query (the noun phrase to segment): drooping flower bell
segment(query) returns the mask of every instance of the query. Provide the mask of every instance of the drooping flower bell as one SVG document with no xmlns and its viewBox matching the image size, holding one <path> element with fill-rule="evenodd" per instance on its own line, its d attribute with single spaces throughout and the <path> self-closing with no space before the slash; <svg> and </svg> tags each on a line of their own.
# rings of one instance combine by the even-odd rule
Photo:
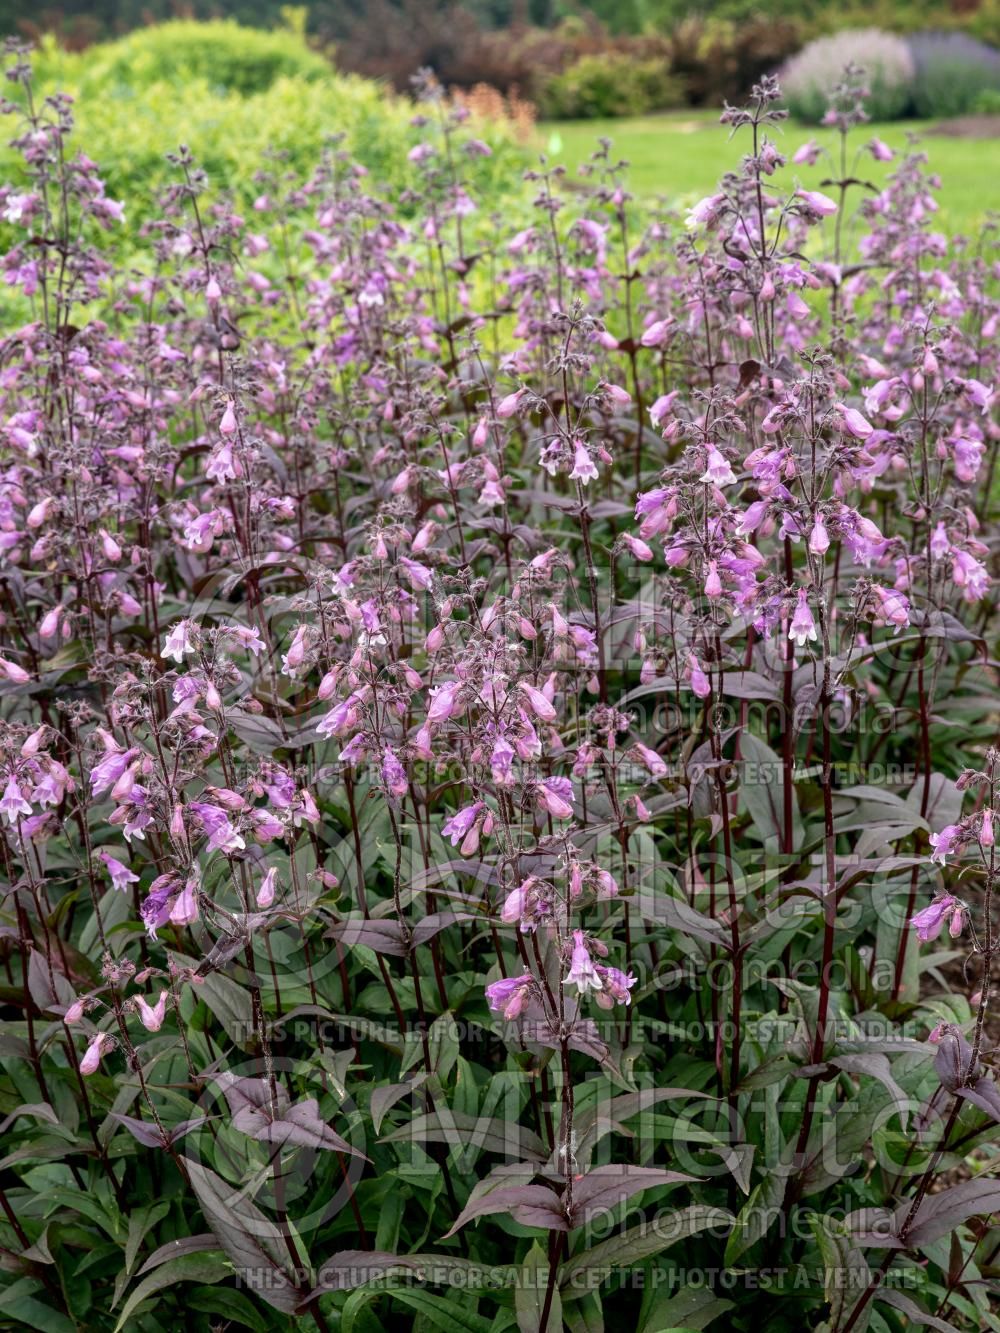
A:
<svg viewBox="0 0 1000 1333">
<path fill-rule="evenodd" d="M 799 648 L 804 647 L 807 642 L 817 640 L 818 634 L 808 602 L 808 592 L 804 589 L 800 589 L 797 594 L 797 603 L 788 632 L 788 638 L 794 641 Z"/>
</svg>

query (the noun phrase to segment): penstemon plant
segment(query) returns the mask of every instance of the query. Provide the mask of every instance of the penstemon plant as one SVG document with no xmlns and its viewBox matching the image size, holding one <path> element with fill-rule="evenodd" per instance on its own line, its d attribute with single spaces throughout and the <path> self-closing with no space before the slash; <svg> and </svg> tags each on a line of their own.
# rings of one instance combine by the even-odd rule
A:
<svg viewBox="0 0 1000 1333">
<path fill-rule="evenodd" d="M 629 197 L 626 168 L 603 141 L 576 189 L 546 160 L 491 214 L 469 167 L 491 149 L 426 71 L 417 76 L 408 188 L 374 182 L 333 136 L 308 180 L 276 156 L 261 164 L 252 218 L 241 217 L 181 146 L 174 180 L 137 236 L 73 137 L 69 99 L 34 100 L 28 51 L 9 43 L 6 103 L 23 169 L 0 193 L 9 328 L 0 344 L 0 848 L 3 858 L 1 1311 L 5 1326 L 74 1329 L 558 1330 L 999 1328 L 995 1047 L 999 801 L 993 586 L 998 280 L 993 223 L 972 241 L 933 231 L 938 182 L 915 145 L 902 158 L 864 133 L 865 73 L 851 66 L 832 95 L 825 139 L 783 152 L 788 129 L 773 78 L 721 116 L 743 156 L 687 217 Z M 815 189 L 797 173 L 830 163 Z"/>
</svg>

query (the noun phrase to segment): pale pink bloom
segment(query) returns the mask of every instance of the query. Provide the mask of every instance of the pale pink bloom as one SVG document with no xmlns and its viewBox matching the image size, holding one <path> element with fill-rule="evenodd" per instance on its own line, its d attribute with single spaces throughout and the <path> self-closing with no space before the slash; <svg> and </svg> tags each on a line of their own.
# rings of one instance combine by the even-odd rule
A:
<svg viewBox="0 0 1000 1333">
<path fill-rule="evenodd" d="M 405 770 L 391 747 L 386 747 L 383 755 L 382 766 L 383 780 L 390 795 L 397 798 L 403 798 L 408 792 L 408 781 Z"/>
<path fill-rule="evenodd" d="M 874 429 L 864 416 L 857 409 L 838 403 L 835 408 L 842 418 L 844 431 L 858 439 L 868 439 L 873 434 Z"/>
<path fill-rule="evenodd" d="M 962 830 L 960 826 L 955 824 L 949 824 L 939 832 L 930 834 L 929 842 L 933 850 L 930 861 L 945 865 L 947 856 L 953 854 L 961 844 Z"/>
<path fill-rule="evenodd" d="M 161 653 L 162 657 L 181 663 L 185 654 L 196 651 L 196 643 L 193 633 L 192 621 L 182 620 L 175 625 L 166 636 Z"/>
<path fill-rule="evenodd" d="M 523 387 L 504 397 L 497 405 L 497 416 L 501 419 L 506 419 L 515 415 L 519 409 L 527 391 Z"/>
<path fill-rule="evenodd" d="M 574 444 L 574 465 L 569 478 L 578 480 L 584 485 L 597 478 L 599 474 L 597 469 L 583 440 L 577 439 Z"/>
<path fill-rule="evenodd" d="M 660 778 L 666 775 L 668 771 L 667 765 L 660 755 L 641 742 L 634 742 L 633 748 L 638 758 L 645 766 L 653 778 Z"/>
<path fill-rule="evenodd" d="M 573 936 L 574 942 L 572 950 L 570 968 L 562 984 L 577 986 L 580 995 L 585 995 L 588 990 L 601 991 L 602 981 L 592 962 L 583 931 L 577 930 Z"/>
<path fill-rule="evenodd" d="M 170 923 L 181 926 L 190 925 L 198 919 L 197 884 L 193 877 L 189 877 L 184 887 L 172 906 L 169 915 Z M 242 839 L 234 839 L 241 847 L 245 845 Z"/>
<path fill-rule="evenodd" d="M 155 1007 L 151 1007 L 142 996 L 135 996 L 134 1000 L 143 1026 L 149 1031 L 154 1032 L 158 1031 L 162 1025 L 165 1018 L 168 991 L 162 990 L 159 996 Z"/>
<path fill-rule="evenodd" d="M 653 559 L 654 553 L 651 547 L 641 539 L 630 534 L 623 534 L 621 541 L 636 559 L 642 562 L 648 562 Z"/>
<path fill-rule="evenodd" d="M 98 1069 L 103 1052 L 114 1046 L 114 1040 L 108 1034 L 98 1033 L 91 1040 L 80 1062 L 80 1073 L 86 1076 L 93 1074 Z"/>
<path fill-rule="evenodd" d="M 993 810 L 988 806 L 983 813 L 979 837 L 980 844 L 984 847 L 993 847 L 995 840 L 995 835 L 993 821 Z"/>
<path fill-rule="evenodd" d="M 32 812 L 32 806 L 24 799 L 20 787 L 12 774 L 8 779 L 4 793 L 0 800 L 0 813 L 11 826 L 15 825 L 22 816 L 30 816 Z"/>
<path fill-rule="evenodd" d="M 23 684 L 31 680 L 30 674 L 19 665 L 0 656 L 0 677 L 7 679 L 16 684 Z"/>
<path fill-rule="evenodd" d="M 955 898 L 950 895 L 942 895 L 934 900 L 926 907 L 910 918 L 909 924 L 913 925 L 921 942 L 930 942 L 937 938 L 946 918 L 953 917 L 956 907 L 961 914 L 961 909 Z"/>
<path fill-rule="evenodd" d="M 702 482 L 709 483 L 719 486 L 733 484 L 737 479 L 728 461 L 714 445 L 709 445 L 707 449 L 707 463 L 706 470 L 700 478 Z"/>
<path fill-rule="evenodd" d="M 720 597 L 723 591 L 722 583 L 717 568 L 717 561 L 709 561 L 703 590 L 706 597 L 713 599 Z"/>
<path fill-rule="evenodd" d="M 645 347 L 659 347 L 668 341 L 674 320 L 669 318 L 655 321 L 647 326 L 643 332 L 640 339 L 641 345 Z"/>
<path fill-rule="evenodd" d="M 440 723 L 455 715 L 460 711 L 458 696 L 462 682 L 450 681 L 431 689 L 431 696 L 427 711 L 427 721 L 432 724 Z"/>
<path fill-rule="evenodd" d="M 718 193 L 702 199 L 689 210 L 685 222 L 689 230 L 702 226 L 710 229 L 718 219 L 726 202 L 724 195 Z"/>
<path fill-rule="evenodd" d="M 140 877 L 132 872 L 126 865 L 117 859 L 108 852 L 102 849 L 97 853 L 104 863 L 111 877 L 112 888 L 123 892 L 127 892 L 129 884 L 139 882 Z"/>
<path fill-rule="evenodd" d="M 100 528 L 99 533 L 103 554 L 108 561 L 112 563 L 116 563 L 120 561 L 122 557 L 122 551 L 120 546 L 111 534 L 104 528 Z"/>
<path fill-rule="evenodd" d="M 804 647 L 807 641 L 816 641 L 818 636 L 814 621 L 808 603 L 808 594 L 806 590 L 800 589 L 797 595 L 797 602 L 788 633 L 788 638 L 794 641 L 799 648 Z"/>
<path fill-rule="evenodd" d="M 542 691 L 526 682 L 519 682 L 519 689 L 525 694 L 529 706 L 536 716 L 543 721 L 553 721 L 557 716 L 556 709 Z"/>
<path fill-rule="evenodd" d="M 835 201 L 819 191 L 811 191 L 800 188 L 796 192 L 797 196 L 801 198 L 810 211 L 820 216 L 830 216 L 837 212 L 838 206 Z"/>
<path fill-rule="evenodd" d="M 277 874 L 276 868 L 272 867 L 265 874 L 256 895 L 256 905 L 263 910 L 270 907 L 274 899 Z"/>
<path fill-rule="evenodd" d="M 602 382 L 600 388 L 613 400 L 614 404 L 621 407 L 628 406 L 632 401 L 631 395 L 625 389 L 618 385 L 606 382 Z"/>
<path fill-rule="evenodd" d="M 694 694 L 699 698 L 706 698 L 711 692 L 710 683 L 696 655 L 692 652 L 689 656 L 689 661 L 691 676 L 691 687 Z"/>
<path fill-rule="evenodd" d="M 530 972 L 517 977 L 500 979 L 487 986 L 485 992 L 489 1007 L 493 1012 L 501 1012 L 505 1019 L 513 1020 L 520 1014 L 531 995 L 535 984 Z"/>
<path fill-rule="evenodd" d="M 556 777 L 543 780 L 535 786 L 535 797 L 540 807 L 557 819 L 568 819 L 573 817 L 572 801 L 573 797 L 572 784 L 568 778 Z"/>
<path fill-rule="evenodd" d="M 679 391 L 675 390 L 667 394 L 661 395 L 657 398 L 649 409 L 649 415 L 654 427 L 659 427 L 663 419 L 671 409 L 673 403 Z"/>
<path fill-rule="evenodd" d="M 816 555 L 823 555 L 830 547 L 830 538 L 821 513 L 817 513 L 811 531 L 808 546 L 810 552 Z"/>
</svg>

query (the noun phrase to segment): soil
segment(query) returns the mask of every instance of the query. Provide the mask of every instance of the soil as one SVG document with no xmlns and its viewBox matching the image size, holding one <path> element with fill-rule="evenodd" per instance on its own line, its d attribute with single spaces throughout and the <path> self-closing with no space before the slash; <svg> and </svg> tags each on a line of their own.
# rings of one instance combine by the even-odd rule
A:
<svg viewBox="0 0 1000 1333">
<path fill-rule="evenodd" d="M 1000 138 L 1000 114 L 966 115 L 942 121 L 927 130 L 927 135 L 975 139 L 987 139 Z"/>
</svg>

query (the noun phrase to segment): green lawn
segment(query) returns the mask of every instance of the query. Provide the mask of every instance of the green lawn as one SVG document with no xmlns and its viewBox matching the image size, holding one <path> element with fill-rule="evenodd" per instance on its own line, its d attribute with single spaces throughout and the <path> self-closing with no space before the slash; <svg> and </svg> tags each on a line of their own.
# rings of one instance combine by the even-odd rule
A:
<svg viewBox="0 0 1000 1333">
<path fill-rule="evenodd" d="M 732 142 L 714 114 L 694 111 L 626 119 L 542 123 L 538 128 L 534 145 L 552 160 L 564 163 L 572 173 L 591 155 L 600 136 L 613 140 L 612 159 L 629 161 L 628 185 L 635 194 L 645 197 L 665 196 L 670 202 L 686 203 L 711 193 L 722 172 L 736 167 L 749 139 L 744 130 Z M 949 232 L 974 230 L 989 208 L 1000 211 L 1000 138 L 961 138 L 936 134 L 932 122 L 899 122 L 861 127 L 853 141 L 860 145 L 875 134 L 895 149 L 905 148 L 908 133 L 920 134 L 923 150 L 929 154 L 931 169 L 941 174 L 943 188 L 939 193 L 941 229 Z M 810 136 L 833 147 L 833 133 L 787 122 L 775 136 L 789 158 Z M 815 189 L 829 173 L 829 163 L 822 159 L 813 167 L 788 165 L 783 174 L 786 181 L 793 172 L 803 186 Z M 865 152 L 858 165 L 858 175 L 878 185 L 894 165 L 877 163 Z"/>
</svg>

